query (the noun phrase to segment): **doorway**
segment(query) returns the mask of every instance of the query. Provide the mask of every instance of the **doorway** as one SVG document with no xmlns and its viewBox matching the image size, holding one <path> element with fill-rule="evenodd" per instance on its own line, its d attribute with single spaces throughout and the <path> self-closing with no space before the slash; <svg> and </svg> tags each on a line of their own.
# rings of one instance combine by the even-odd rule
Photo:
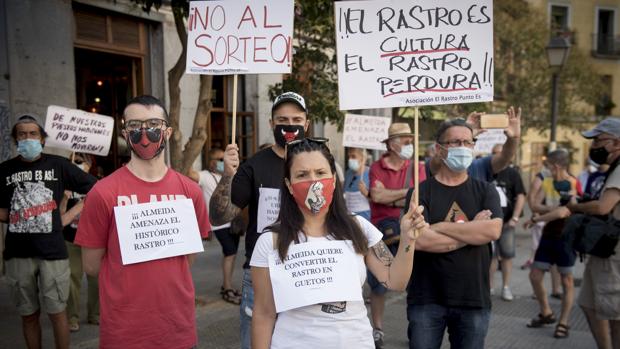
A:
<svg viewBox="0 0 620 349">
<path fill-rule="evenodd" d="M 142 94 L 144 89 L 142 82 L 142 66 L 140 58 L 80 48 L 75 48 L 76 85 L 77 107 L 85 111 L 113 117 L 116 121 L 110 149 L 108 156 L 96 156 L 93 173 L 101 178 L 111 173 L 128 161 L 130 155 L 126 143 L 121 134 L 122 116 L 123 109 L 128 101 L 134 96 Z"/>
</svg>

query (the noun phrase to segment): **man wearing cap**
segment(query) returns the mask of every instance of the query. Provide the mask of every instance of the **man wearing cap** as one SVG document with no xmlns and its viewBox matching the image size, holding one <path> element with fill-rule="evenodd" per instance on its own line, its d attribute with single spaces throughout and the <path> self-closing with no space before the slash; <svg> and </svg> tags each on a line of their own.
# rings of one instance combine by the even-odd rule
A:
<svg viewBox="0 0 620 349">
<path fill-rule="evenodd" d="M 585 314 L 592 333 L 599 348 L 603 349 L 620 348 L 620 243 L 616 243 L 615 254 L 607 258 L 602 258 L 595 256 L 589 256 L 583 276 L 583 282 L 578 302 Z M 609 164 L 608 175 L 599 198 L 597 200 L 581 203 L 572 200 L 567 206 L 572 212 L 580 212 L 589 215 L 611 215 L 615 220 L 620 220 L 620 169 L 618 165 L 620 161 L 620 118 L 607 118 L 591 130 L 581 133 L 585 138 L 592 139 L 589 155 L 591 160 L 600 165 Z"/>
<path fill-rule="evenodd" d="M 270 147 L 259 151 L 239 167 L 239 150 L 237 144 L 229 144 L 226 148 L 224 156 L 224 173 L 213 194 L 209 206 L 212 224 L 220 225 L 230 221 L 245 207 L 249 205 L 249 219 L 245 241 L 246 261 L 244 265 L 244 270 L 242 288 L 242 299 L 240 307 L 241 330 L 241 348 L 250 349 L 251 326 L 253 303 L 253 291 L 249 263 L 255 245 L 260 233 L 277 219 L 279 208 L 279 191 L 282 185 L 284 177 L 284 159 L 286 142 L 304 138 L 309 125 L 306 105 L 303 97 L 293 92 L 285 92 L 277 97 L 273 103 L 270 124 L 274 134 L 275 144 Z"/>
<path fill-rule="evenodd" d="M 388 138 L 383 141 L 386 145 L 387 151 L 382 157 L 371 165 L 369 176 L 370 182 L 370 195 L 371 221 L 384 235 L 383 239 L 394 255 L 397 251 L 400 232 L 399 218 L 401 210 L 404 206 L 405 197 L 409 188 L 414 186 L 413 164 L 412 157 L 419 154 L 414 154 L 413 137 L 409 124 L 405 123 L 392 123 L 388 130 Z M 371 288 L 370 302 L 371 308 L 371 320 L 373 327 L 373 335 L 375 339 L 375 346 L 380 349 L 383 345 L 383 336 L 382 325 L 385 302 L 385 294 L 387 290 L 372 274 L 368 272 L 368 283 Z M 418 169 L 420 182 L 426 178 L 423 163 L 419 163 Z"/>
<path fill-rule="evenodd" d="M 65 189 L 82 194 L 87 193 L 96 182 L 96 178 L 86 173 L 63 157 L 41 153 L 47 135 L 37 118 L 31 115 L 23 115 L 12 128 L 11 135 L 17 147 L 18 156 L 0 164 L 0 221 L 8 224 L 5 245 L 4 258 L 6 262 L 6 276 L 11 292 L 13 300 L 22 319 L 24 336 L 27 348 L 41 348 L 40 308 L 47 313 L 52 323 L 56 348 L 69 348 L 69 334 L 67 317 L 65 311 L 70 282 L 70 273 L 68 255 L 62 232 L 61 216 L 59 208 Z"/>
</svg>

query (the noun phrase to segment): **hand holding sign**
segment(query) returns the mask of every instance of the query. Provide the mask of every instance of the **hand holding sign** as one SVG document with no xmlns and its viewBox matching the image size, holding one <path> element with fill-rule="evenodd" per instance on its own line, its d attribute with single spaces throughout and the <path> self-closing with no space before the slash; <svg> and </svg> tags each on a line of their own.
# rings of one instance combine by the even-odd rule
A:
<svg viewBox="0 0 620 349">
<path fill-rule="evenodd" d="M 224 171 L 225 175 L 230 176 L 235 175 L 239 166 L 239 147 L 235 144 L 229 144 L 226 148 L 224 155 Z"/>
<path fill-rule="evenodd" d="M 422 230 L 428 227 L 430 225 L 425 221 L 423 213 L 425 206 L 418 206 L 415 202 L 415 195 L 411 195 L 408 211 L 403 215 L 400 221 L 401 231 L 401 239 L 404 238 L 408 239 L 410 241 L 415 241 L 422 234 Z"/>
</svg>

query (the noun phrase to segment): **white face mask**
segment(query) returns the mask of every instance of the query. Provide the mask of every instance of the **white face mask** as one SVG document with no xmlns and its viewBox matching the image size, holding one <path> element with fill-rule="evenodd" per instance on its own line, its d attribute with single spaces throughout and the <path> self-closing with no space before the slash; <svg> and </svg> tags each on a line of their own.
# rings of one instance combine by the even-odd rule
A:
<svg viewBox="0 0 620 349">
<path fill-rule="evenodd" d="M 353 171 L 358 171 L 360 167 L 360 164 L 358 160 L 356 159 L 348 159 L 348 167 Z"/>
<path fill-rule="evenodd" d="M 414 148 L 412 144 L 408 144 L 401 147 L 399 154 L 400 157 L 405 160 L 410 159 L 411 159 L 414 153 Z"/>
</svg>

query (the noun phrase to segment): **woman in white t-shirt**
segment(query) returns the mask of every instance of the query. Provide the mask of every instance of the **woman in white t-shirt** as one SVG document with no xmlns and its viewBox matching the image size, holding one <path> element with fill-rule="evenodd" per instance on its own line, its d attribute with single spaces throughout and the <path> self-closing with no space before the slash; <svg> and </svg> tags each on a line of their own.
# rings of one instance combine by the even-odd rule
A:
<svg viewBox="0 0 620 349">
<path fill-rule="evenodd" d="M 382 234 L 364 218 L 348 215 L 340 184 L 335 178 L 335 162 L 326 145 L 326 139 L 307 139 L 288 143 L 285 160 L 285 185 L 282 189 L 279 218 L 269 231 L 260 236 L 254 249 L 251 261 L 254 290 L 254 304 L 252 326 L 252 347 L 256 349 L 275 348 L 374 348 L 372 330 L 361 294 L 367 267 L 387 288 L 404 291 L 411 275 L 415 243 L 420 231 L 427 225 L 422 214 L 423 208 L 411 203 L 411 208 L 401 219 L 401 242 L 395 258 L 381 240 Z M 330 256 L 327 251 L 338 251 Z M 314 299 L 323 300 L 313 304 Z"/>
</svg>

